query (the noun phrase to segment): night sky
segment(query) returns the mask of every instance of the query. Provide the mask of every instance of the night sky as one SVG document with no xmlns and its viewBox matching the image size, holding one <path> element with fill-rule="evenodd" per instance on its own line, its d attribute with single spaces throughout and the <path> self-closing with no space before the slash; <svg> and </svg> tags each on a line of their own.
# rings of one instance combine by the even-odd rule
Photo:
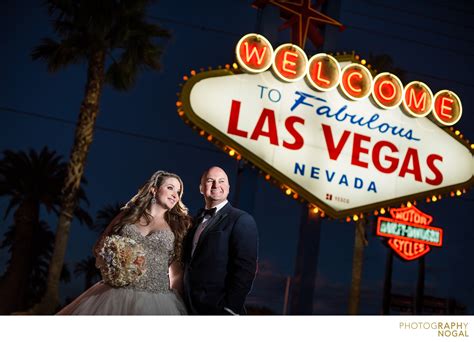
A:
<svg viewBox="0 0 474 342">
<path fill-rule="evenodd" d="M 234 47 L 241 36 L 257 30 L 257 10 L 251 7 L 251 1 L 238 0 L 216 1 L 161 1 L 149 10 L 150 20 L 158 22 L 172 33 L 172 37 L 165 45 L 161 72 L 141 72 L 134 88 L 130 92 L 121 93 L 106 87 L 103 93 L 97 127 L 85 170 L 87 181 L 86 192 L 90 202 L 89 212 L 93 217 L 104 205 L 127 201 L 155 170 L 162 169 L 180 174 L 184 182 L 184 202 L 194 214 L 204 203 L 198 189 L 200 173 L 210 165 L 219 165 L 227 171 L 231 182 L 231 199 L 237 171 L 237 162 L 202 138 L 178 117 L 175 105 L 183 76 L 194 70 L 234 63 Z M 423 81 L 435 92 L 442 89 L 451 89 L 460 96 L 464 110 L 463 117 L 455 126 L 468 138 L 474 140 L 473 97 L 474 85 L 471 61 L 474 54 L 474 3 L 467 1 L 416 0 L 412 2 L 380 0 L 369 1 L 327 0 L 340 10 L 330 14 L 347 26 L 343 33 L 329 28 L 326 39 L 325 51 L 355 51 L 364 58 L 374 55 L 389 54 L 396 66 L 404 71 L 404 84 L 413 80 Z M 44 146 L 57 151 L 67 160 L 73 140 L 74 128 L 84 90 L 86 71 L 85 65 L 74 65 L 55 74 L 48 74 L 44 63 L 31 61 L 30 53 L 43 37 L 53 37 L 47 12 L 40 1 L 8 0 L 1 3 L 0 106 L 0 149 L 25 150 L 32 148 L 38 151 Z M 278 313 L 282 310 L 285 279 L 294 273 L 301 205 L 259 176 L 253 208 L 245 208 L 252 212 L 259 226 L 260 240 L 260 274 L 249 299 L 252 304 L 267 306 Z M 419 208 L 434 216 L 432 225 L 444 228 L 444 247 L 433 249 L 426 257 L 425 295 L 452 298 L 467 306 L 469 314 L 474 313 L 474 277 L 471 271 L 474 257 L 474 223 L 473 219 L 474 197 L 470 192 L 458 198 L 447 198 L 435 203 L 420 203 Z M 314 314 L 346 314 L 350 287 L 355 224 L 335 220 L 323 220 L 314 304 Z M 387 249 L 370 227 L 368 231 L 368 245 L 365 249 L 360 314 L 377 314 L 381 312 L 383 283 Z M 97 235 L 74 220 L 69 240 L 66 261 L 70 267 L 90 254 Z M 402 262 L 395 257 L 392 292 L 410 296 L 415 294 L 418 262 Z M 83 291 L 83 278 L 61 286 L 62 298 L 74 297 Z M 277 33 L 278 44 L 289 42 L 288 30 Z M 12 220 L 11 214 L 0 226 L 1 237 Z M 0 271 L 3 271 L 8 255 L 0 251 Z M 56 228 L 56 218 L 43 213 L 52 228 Z M 0 212 L 4 212 L 8 202 L 3 197 L 0 201 Z"/>
</svg>

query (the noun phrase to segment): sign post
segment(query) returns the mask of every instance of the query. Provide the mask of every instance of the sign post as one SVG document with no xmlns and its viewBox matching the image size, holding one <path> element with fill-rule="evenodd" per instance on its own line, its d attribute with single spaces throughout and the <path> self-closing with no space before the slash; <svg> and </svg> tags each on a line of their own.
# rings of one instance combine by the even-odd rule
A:
<svg viewBox="0 0 474 342">
<path fill-rule="evenodd" d="M 364 248 L 367 246 L 368 242 L 366 238 L 367 219 L 364 218 L 355 223 L 355 229 L 354 248 L 353 257 L 352 274 L 351 289 L 349 299 L 348 314 L 352 315 L 356 315 L 358 313 L 360 298 L 360 289 L 362 276 L 363 260 Z"/>
</svg>

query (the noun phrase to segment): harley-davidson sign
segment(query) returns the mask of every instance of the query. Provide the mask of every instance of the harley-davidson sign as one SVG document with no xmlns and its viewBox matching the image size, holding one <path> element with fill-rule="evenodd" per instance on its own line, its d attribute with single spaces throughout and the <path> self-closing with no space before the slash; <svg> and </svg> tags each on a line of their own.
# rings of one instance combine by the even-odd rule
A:
<svg viewBox="0 0 474 342">
<path fill-rule="evenodd" d="M 388 245 L 401 257 L 406 260 L 413 260 L 422 256 L 430 251 L 430 245 L 439 247 L 442 246 L 443 236 L 443 232 L 441 228 L 429 226 L 432 221 L 432 216 L 422 212 L 414 206 L 409 208 L 390 209 L 390 213 L 393 218 L 379 217 L 376 234 L 380 236 L 389 238 Z"/>
<path fill-rule="evenodd" d="M 426 84 L 415 81 L 404 86 L 394 74 L 382 73 L 373 78 L 371 72 L 362 64 L 339 60 L 327 54 L 317 54 L 308 60 L 303 50 L 291 44 L 283 44 L 274 51 L 268 41 L 262 36 L 251 34 L 243 37 L 236 46 L 237 59 L 244 73 L 222 70 L 203 72 L 191 77 L 184 85 L 181 100 L 186 117 L 197 125 L 310 202 L 320 207 L 328 214 L 337 218 L 427 196 L 436 192 L 455 190 L 460 186 L 469 187 L 473 182 L 474 157 L 468 146 L 437 125 L 452 125 L 462 117 L 462 106 L 459 97 L 450 90 L 442 90 L 434 95 Z"/>
</svg>

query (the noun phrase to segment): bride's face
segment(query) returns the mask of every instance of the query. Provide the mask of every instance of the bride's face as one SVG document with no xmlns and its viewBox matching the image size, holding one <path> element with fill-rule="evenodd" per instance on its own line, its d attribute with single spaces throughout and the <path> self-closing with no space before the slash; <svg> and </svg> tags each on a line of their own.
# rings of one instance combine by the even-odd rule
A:
<svg viewBox="0 0 474 342">
<path fill-rule="evenodd" d="M 168 210 L 173 208 L 178 202 L 180 198 L 181 191 L 181 187 L 180 183 L 176 178 L 172 177 L 167 177 L 163 182 L 158 189 L 157 193 L 156 193 L 155 197 L 157 201 L 157 205 L 159 205 Z"/>
</svg>

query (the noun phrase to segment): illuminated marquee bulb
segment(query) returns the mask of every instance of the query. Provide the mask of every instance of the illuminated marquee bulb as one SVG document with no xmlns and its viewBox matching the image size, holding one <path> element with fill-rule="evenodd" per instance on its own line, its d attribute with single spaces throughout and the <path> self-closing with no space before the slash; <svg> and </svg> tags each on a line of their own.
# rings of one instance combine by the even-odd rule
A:
<svg viewBox="0 0 474 342">
<path fill-rule="evenodd" d="M 316 214 L 320 211 L 319 210 L 316 206 L 314 209 L 313 207 L 313 213 Z"/>
<path fill-rule="evenodd" d="M 380 212 L 382 215 L 386 213 L 384 212 L 386 212 L 384 208 L 382 208 L 381 207 Z"/>
<path fill-rule="evenodd" d="M 275 50 L 274 57 L 274 63 L 272 64 L 272 68 L 277 77 L 287 82 L 295 82 L 301 80 L 305 75 L 307 71 L 308 64 L 308 60 L 306 54 L 299 46 L 288 43 L 281 45 Z"/>
<path fill-rule="evenodd" d="M 291 195 L 291 190 L 289 189 L 287 189 L 285 193 L 287 194 L 285 195 Z"/>
<path fill-rule="evenodd" d="M 454 92 L 447 90 L 441 90 L 434 95 L 433 116 L 440 124 L 448 126 L 453 125 L 459 121 L 462 115 L 462 106 L 461 102 L 459 98 Z"/>
<path fill-rule="evenodd" d="M 231 149 L 229 152 L 229 154 L 232 158 L 235 154 L 235 151 Z"/>
<path fill-rule="evenodd" d="M 242 37 L 236 45 L 236 53 L 237 61 L 241 68 L 250 73 L 258 73 L 267 70 L 271 65 L 273 61 L 273 49 L 269 41 L 264 37 L 253 32 Z"/>
<path fill-rule="evenodd" d="M 407 84 L 404 89 L 403 103 L 403 107 L 407 113 L 415 117 L 424 117 L 430 113 L 433 107 L 433 95 L 429 87 L 425 83 L 417 81 L 414 81 Z"/>
<path fill-rule="evenodd" d="M 356 100 L 360 100 L 369 96 L 372 90 L 372 77 L 370 72 L 365 66 L 355 63 L 351 63 L 342 69 L 341 74 L 341 78 L 340 87 L 342 91 L 349 99 Z"/>
<path fill-rule="evenodd" d="M 354 221 L 358 221 L 359 218 L 358 215 L 354 215 L 353 218 Z"/>
<path fill-rule="evenodd" d="M 403 85 L 399 78 L 392 74 L 387 72 L 379 74 L 374 78 L 372 96 L 375 102 L 381 107 L 385 109 L 393 108 L 399 106 L 403 99 Z"/>
<path fill-rule="evenodd" d="M 334 89 L 339 84 L 341 75 L 341 70 L 340 65 L 337 60 L 333 57 L 329 55 L 324 53 L 314 55 L 309 61 L 308 64 L 308 71 L 306 75 L 308 82 L 318 90 L 323 91 L 328 91 Z"/>
</svg>

